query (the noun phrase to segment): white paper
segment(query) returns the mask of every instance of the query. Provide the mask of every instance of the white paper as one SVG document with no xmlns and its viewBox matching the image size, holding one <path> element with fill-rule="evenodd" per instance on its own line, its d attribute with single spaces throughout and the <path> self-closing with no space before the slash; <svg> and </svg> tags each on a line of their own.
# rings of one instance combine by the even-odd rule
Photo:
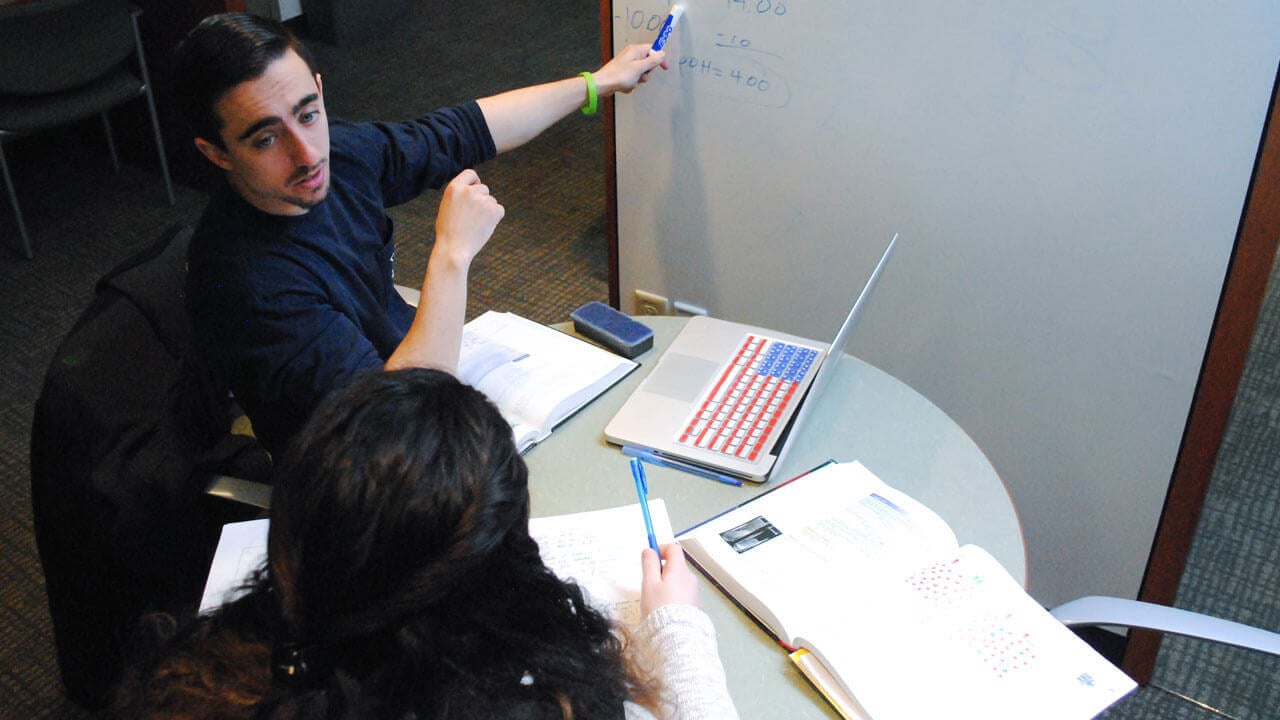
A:
<svg viewBox="0 0 1280 720">
<path fill-rule="evenodd" d="M 649 546 L 639 503 L 616 508 L 530 519 L 530 533 L 538 542 L 544 562 L 562 579 L 573 579 L 585 588 L 595 607 L 605 611 L 621 624 L 633 627 L 640 621 L 641 552 Z M 666 507 L 662 499 L 649 499 L 649 506 L 658 544 L 670 544 L 674 539 Z"/>
<path fill-rule="evenodd" d="M 242 594 L 242 586 L 266 560 L 269 523 L 267 518 L 223 525 L 219 542 L 214 555 L 199 609 L 200 614 L 206 613 Z"/>
<path fill-rule="evenodd" d="M 530 519 L 529 532 L 538 543 L 544 561 L 561 579 L 574 579 L 585 588 L 593 603 L 623 624 L 635 625 L 640 617 L 641 553 L 648 545 L 642 513 L 637 503 L 625 507 Z M 266 560 L 269 520 L 261 519 L 225 525 L 212 562 L 200 608 L 202 614 L 238 596 L 238 590 Z M 649 499 L 650 511 L 658 543 L 663 544 L 675 541 L 663 499 Z"/>
</svg>

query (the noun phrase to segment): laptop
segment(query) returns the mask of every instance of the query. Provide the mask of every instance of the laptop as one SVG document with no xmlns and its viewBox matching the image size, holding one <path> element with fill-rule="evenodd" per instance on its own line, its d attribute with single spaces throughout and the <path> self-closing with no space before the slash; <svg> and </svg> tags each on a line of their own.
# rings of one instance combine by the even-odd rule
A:
<svg viewBox="0 0 1280 720">
<path fill-rule="evenodd" d="M 672 464 L 690 466 L 757 483 L 766 482 L 772 469 L 778 467 L 830 378 L 897 242 L 895 233 L 830 345 L 745 324 L 699 316 L 692 317 L 654 367 L 606 426 L 605 437 L 610 442 L 647 451 Z"/>
</svg>

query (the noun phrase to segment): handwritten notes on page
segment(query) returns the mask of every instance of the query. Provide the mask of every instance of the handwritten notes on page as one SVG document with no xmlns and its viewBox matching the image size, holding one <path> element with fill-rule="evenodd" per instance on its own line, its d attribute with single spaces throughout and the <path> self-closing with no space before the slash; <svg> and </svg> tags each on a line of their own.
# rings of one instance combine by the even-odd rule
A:
<svg viewBox="0 0 1280 720">
<path fill-rule="evenodd" d="M 583 586 L 594 604 L 624 626 L 635 627 L 640 620 L 641 553 L 647 546 L 647 537 L 639 504 L 615 508 L 530 519 L 530 534 L 538 541 L 543 560 L 561 579 L 573 579 Z M 665 503 L 660 499 L 649 499 L 650 511 L 658 542 L 663 545 L 675 541 Z"/>
</svg>

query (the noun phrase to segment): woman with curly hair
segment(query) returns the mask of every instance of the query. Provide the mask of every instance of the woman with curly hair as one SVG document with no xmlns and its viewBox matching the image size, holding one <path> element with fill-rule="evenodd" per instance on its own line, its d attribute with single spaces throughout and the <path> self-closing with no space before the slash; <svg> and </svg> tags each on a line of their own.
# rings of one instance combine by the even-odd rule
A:
<svg viewBox="0 0 1280 720">
<path fill-rule="evenodd" d="M 368 373 L 321 404 L 280 464 L 273 498 L 267 562 L 242 596 L 177 631 L 153 659 L 129 674 L 116 707 L 127 718 L 515 718 L 573 720 L 592 718 L 735 718 L 709 618 L 696 607 L 696 580 L 677 544 L 662 547 L 663 563 L 651 549 L 642 554 L 642 624 L 625 634 L 585 600 L 581 587 L 557 578 L 544 564 L 528 531 L 529 505 L 526 467 L 500 414 L 479 392 L 440 371 L 418 369 Z"/>
</svg>

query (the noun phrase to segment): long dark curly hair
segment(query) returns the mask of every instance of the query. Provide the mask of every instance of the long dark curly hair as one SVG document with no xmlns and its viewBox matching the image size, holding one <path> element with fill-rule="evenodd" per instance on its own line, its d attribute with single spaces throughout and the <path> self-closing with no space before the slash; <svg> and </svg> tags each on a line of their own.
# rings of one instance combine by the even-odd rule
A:
<svg viewBox="0 0 1280 720">
<path fill-rule="evenodd" d="M 177 632 L 156 659 L 134 672 L 122 690 L 118 707 L 124 717 L 361 718 L 621 718 L 624 701 L 654 694 L 624 662 L 623 643 L 609 621 L 586 602 L 579 586 L 559 580 L 544 564 L 528 531 L 527 471 L 501 415 L 481 394 L 446 374 L 428 369 L 370 373 L 326 399 L 294 442 L 279 468 L 273 497 L 268 562 L 244 596 Z"/>
</svg>

